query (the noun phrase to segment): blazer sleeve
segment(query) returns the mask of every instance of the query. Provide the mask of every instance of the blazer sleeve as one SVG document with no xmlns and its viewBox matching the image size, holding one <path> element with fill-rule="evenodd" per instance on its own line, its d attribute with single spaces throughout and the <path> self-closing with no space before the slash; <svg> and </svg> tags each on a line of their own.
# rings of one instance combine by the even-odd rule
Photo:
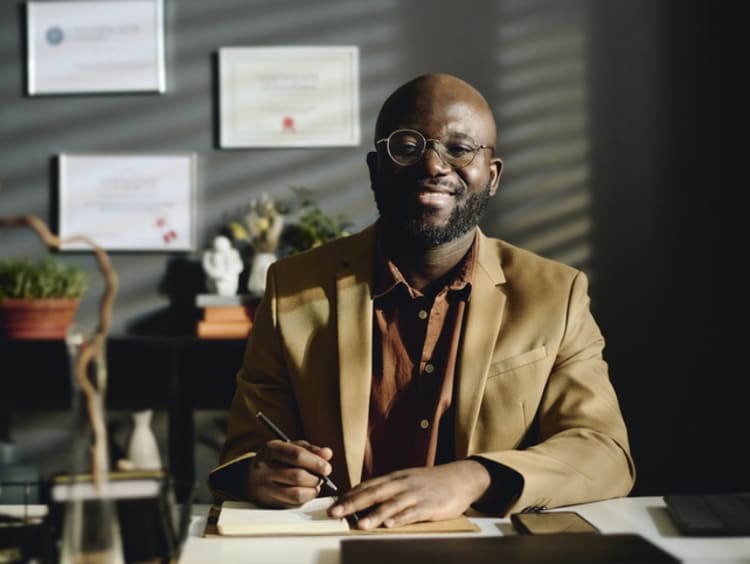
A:
<svg viewBox="0 0 750 564">
<path fill-rule="evenodd" d="M 277 299 L 276 294 L 275 270 L 273 265 L 269 268 L 265 294 L 256 311 L 253 329 L 250 334 L 241 367 L 236 375 L 236 390 L 230 407 L 227 434 L 219 459 L 219 465 L 208 474 L 208 488 L 218 500 L 235 499 L 246 499 L 245 488 L 247 465 L 260 447 L 273 438 L 256 417 L 258 411 L 262 411 L 290 436 L 302 436 L 297 406 L 286 368 L 278 333 L 276 310 Z"/>
<path fill-rule="evenodd" d="M 521 445 L 515 449 L 490 452 L 475 452 L 471 454 L 498 465 L 495 472 L 486 464 L 494 478 L 519 486 L 514 499 L 505 499 L 497 507 L 488 508 L 494 513 L 512 513 L 530 506 L 556 507 L 627 495 L 634 484 L 635 470 L 630 452 L 626 428 L 603 356 L 604 340 L 590 311 L 586 277 L 580 271 L 571 285 L 564 331 L 545 386 L 540 398 L 535 417 Z M 521 480 L 509 479 L 507 468 L 515 471 Z M 502 416 L 495 419 L 500 424 Z"/>
</svg>

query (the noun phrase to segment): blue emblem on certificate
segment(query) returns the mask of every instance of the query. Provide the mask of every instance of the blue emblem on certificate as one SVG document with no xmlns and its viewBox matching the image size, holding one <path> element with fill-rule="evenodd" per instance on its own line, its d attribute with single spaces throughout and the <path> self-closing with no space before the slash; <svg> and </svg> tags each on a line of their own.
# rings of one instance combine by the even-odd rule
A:
<svg viewBox="0 0 750 564">
<path fill-rule="evenodd" d="M 57 26 L 53 26 L 48 29 L 45 35 L 47 42 L 52 45 L 58 45 L 62 43 L 64 38 L 64 34 L 62 29 Z"/>
</svg>

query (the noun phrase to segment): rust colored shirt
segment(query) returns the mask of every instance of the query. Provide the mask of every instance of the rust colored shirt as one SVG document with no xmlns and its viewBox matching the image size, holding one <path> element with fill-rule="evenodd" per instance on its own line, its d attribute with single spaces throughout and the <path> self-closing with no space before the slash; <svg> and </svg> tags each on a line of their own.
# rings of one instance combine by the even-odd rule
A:
<svg viewBox="0 0 750 564">
<path fill-rule="evenodd" d="M 455 459 L 452 400 L 457 358 L 476 259 L 477 238 L 463 260 L 453 270 L 448 283 L 433 296 L 425 295 L 408 284 L 397 267 L 386 257 L 378 243 L 375 272 L 374 293 L 372 384 L 369 412 L 368 437 L 365 452 L 362 481 L 396 470 L 411 467 L 430 466 Z"/>
</svg>

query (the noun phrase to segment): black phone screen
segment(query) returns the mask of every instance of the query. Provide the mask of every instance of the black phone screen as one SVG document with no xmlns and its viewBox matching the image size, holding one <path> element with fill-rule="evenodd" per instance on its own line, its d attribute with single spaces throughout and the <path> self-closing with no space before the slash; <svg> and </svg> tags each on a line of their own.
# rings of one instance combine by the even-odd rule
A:
<svg viewBox="0 0 750 564">
<path fill-rule="evenodd" d="M 568 511 L 561 511 L 559 512 L 531 513 L 515 513 L 510 516 L 512 524 L 517 531 L 522 534 L 537 534 L 571 532 L 600 532 L 597 528 L 576 512 Z"/>
</svg>

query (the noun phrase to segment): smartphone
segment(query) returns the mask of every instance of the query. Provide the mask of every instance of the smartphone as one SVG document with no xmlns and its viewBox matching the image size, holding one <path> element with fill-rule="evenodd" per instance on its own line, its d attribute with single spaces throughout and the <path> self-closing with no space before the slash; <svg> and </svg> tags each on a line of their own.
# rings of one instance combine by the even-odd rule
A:
<svg viewBox="0 0 750 564">
<path fill-rule="evenodd" d="M 511 514 L 510 518 L 513 525 L 517 532 L 521 534 L 539 534 L 571 532 L 586 532 L 590 533 L 594 532 L 598 533 L 599 529 L 577 513 L 572 511 L 562 511 L 558 512 L 518 513 Z"/>
</svg>

